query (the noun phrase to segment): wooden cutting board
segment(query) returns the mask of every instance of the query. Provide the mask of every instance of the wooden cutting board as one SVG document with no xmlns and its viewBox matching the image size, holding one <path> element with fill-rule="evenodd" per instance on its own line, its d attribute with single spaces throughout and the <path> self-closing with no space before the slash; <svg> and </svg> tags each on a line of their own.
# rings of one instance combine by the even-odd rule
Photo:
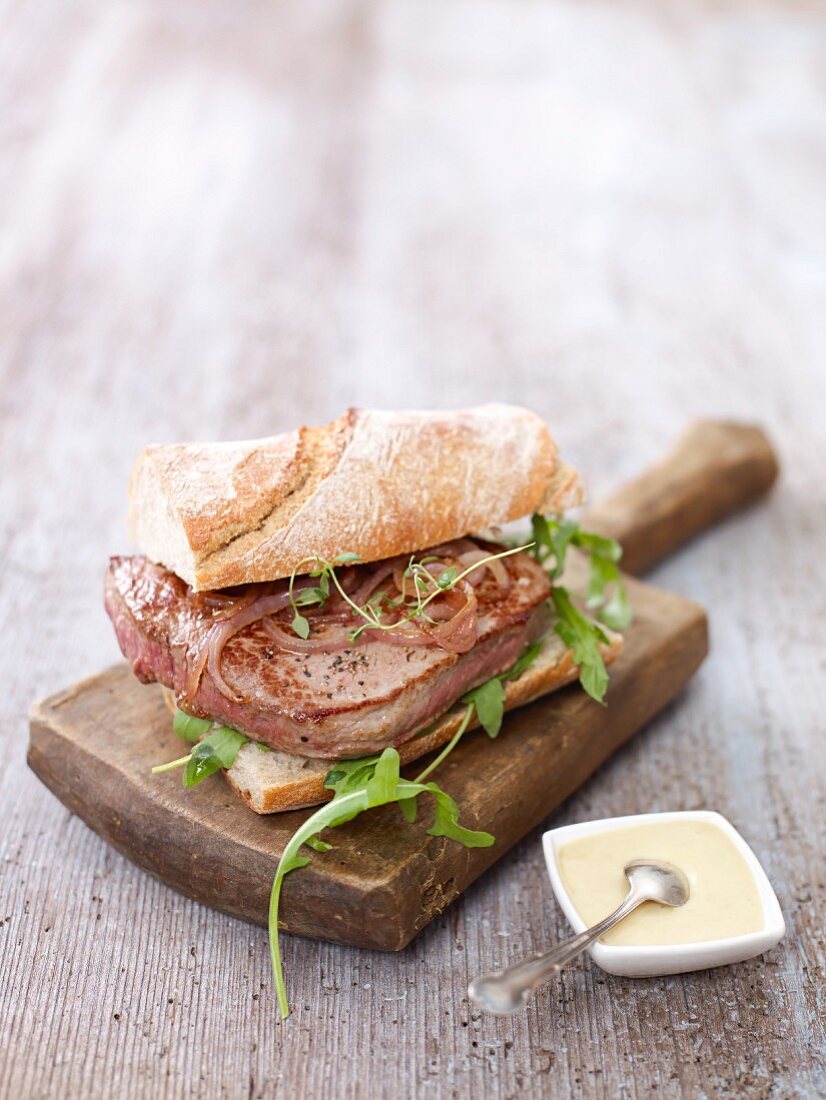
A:
<svg viewBox="0 0 826 1100">
<path fill-rule="evenodd" d="M 607 757 L 675 697 L 705 657 L 708 648 L 706 615 L 698 604 L 637 581 L 628 580 L 635 620 L 626 637 L 625 652 L 613 667 L 607 708 L 595 704 L 575 685 L 509 714 L 495 742 L 480 733 L 469 735 L 439 769 L 438 781 L 460 803 L 462 824 L 494 833 L 495 846 L 470 850 L 425 832 L 431 818 L 423 806 L 418 823 L 409 825 L 395 806 L 378 809 L 334 831 L 334 850 L 313 856 L 310 865 L 285 879 L 280 912 L 287 932 L 381 950 L 400 950 L 474 880 L 589 777 Z M 309 811 L 259 817 L 247 808 L 218 776 L 186 792 L 175 775 L 151 776 L 150 767 L 180 750 L 159 688 L 142 686 L 123 663 L 34 705 L 31 717 L 28 763 L 59 799 L 120 852 L 179 892 L 233 915 L 265 925 L 271 883 L 282 848 Z M 757 428 L 703 421 L 692 428 L 667 460 L 590 513 L 587 526 L 624 540 L 624 566 L 639 573 L 716 521 L 762 494 L 773 481 L 778 468 L 769 443 Z"/>
</svg>

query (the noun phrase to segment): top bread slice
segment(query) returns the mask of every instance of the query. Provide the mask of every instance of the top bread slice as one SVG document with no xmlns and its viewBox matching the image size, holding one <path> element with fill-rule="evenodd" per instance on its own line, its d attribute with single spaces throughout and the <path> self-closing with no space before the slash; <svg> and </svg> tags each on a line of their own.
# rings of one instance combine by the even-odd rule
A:
<svg viewBox="0 0 826 1100">
<path fill-rule="evenodd" d="M 556 447 L 546 424 L 532 412 L 515 406 L 492 404 L 453 412 L 350 410 L 331 424 L 247 442 L 155 445 L 145 449 L 135 465 L 130 490 L 130 533 L 141 553 L 176 573 L 196 591 L 280 579 L 312 568 L 312 556 L 332 560 L 342 553 L 352 553 L 365 562 L 413 552 L 539 511 L 556 514 L 582 500 L 577 472 L 558 459 Z"/>
</svg>

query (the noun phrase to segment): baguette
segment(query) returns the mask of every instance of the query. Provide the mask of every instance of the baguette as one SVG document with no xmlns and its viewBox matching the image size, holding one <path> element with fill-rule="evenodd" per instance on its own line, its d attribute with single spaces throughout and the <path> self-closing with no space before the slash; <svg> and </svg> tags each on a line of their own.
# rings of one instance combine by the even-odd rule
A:
<svg viewBox="0 0 826 1100">
<path fill-rule="evenodd" d="M 276 750 L 262 751 L 253 742 L 240 749 L 232 766 L 224 773 L 228 782 L 253 811 L 261 815 L 308 807 L 328 800 L 333 795 L 323 787 L 325 777 L 334 765 L 332 761 L 291 755 Z M 516 679 L 505 683 L 505 711 L 525 705 L 576 680 L 580 671 L 573 663 L 571 652 L 550 629 L 542 638 L 542 649 L 533 664 Z M 457 704 L 428 730 L 397 747 L 403 764 L 407 764 L 447 743 L 456 731 L 463 717 L 464 705 Z M 622 637 L 606 630 L 610 642 L 601 648 L 606 665 L 613 662 L 622 651 Z M 479 723 L 475 713 L 469 729 L 478 728 Z"/>
<path fill-rule="evenodd" d="M 536 512 L 557 513 L 580 502 L 582 495 L 576 471 L 558 460 L 556 447 L 545 422 L 528 410 L 500 403 L 451 412 L 395 412 L 350 410 L 333 423 L 248 442 L 157 445 L 146 448 L 137 461 L 130 486 L 129 532 L 142 553 L 176 573 L 196 591 L 285 578 L 295 570 L 309 571 L 313 555 L 330 560 L 347 551 L 366 562 L 412 552 Z"/>
</svg>

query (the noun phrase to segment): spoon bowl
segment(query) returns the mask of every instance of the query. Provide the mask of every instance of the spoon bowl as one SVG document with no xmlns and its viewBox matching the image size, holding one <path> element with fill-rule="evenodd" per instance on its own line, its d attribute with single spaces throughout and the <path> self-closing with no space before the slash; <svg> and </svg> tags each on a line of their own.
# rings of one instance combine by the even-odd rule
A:
<svg viewBox="0 0 826 1100">
<path fill-rule="evenodd" d="M 580 954 L 591 944 L 640 905 L 646 902 L 654 902 L 671 907 L 684 905 L 690 895 L 690 885 L 684 873 L 670 863 L 645 859 L 637 859 L 628 863 L 624 869 L 630 888 L 624 900 L 616 910 L 592 927 L 547 952 L 541 953 L 514 965 L 476 978 L 468 988 L 469 997 L 483 1009 L 499 1015 L 507 1015 L 522 1007 L 535 989 L 560 971 L 562 967 Z"/>
<path fill-rule="evenodd" d="M 690 897 L 690 886 L 686 877 L 680 869 L 669 863 L 644 859 L 636 859 L 627 864 L 623 870 L 629 882 L 632 893 L 644 900 L 648 900 L 672 907 L 681 907 Z"/>
</svg>

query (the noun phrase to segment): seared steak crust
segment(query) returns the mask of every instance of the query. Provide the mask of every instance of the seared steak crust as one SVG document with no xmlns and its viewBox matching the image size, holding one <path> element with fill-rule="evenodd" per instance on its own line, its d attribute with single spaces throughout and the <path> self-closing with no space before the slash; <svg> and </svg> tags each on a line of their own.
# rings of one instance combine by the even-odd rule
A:
<svg viewBox="0 0 826 1100">
<path fill-rule="evenodd" d="M 212 627 L 214 612 L 176 575 L 142 557 L 112 557 L 106 577 L 105 602 L 122 650 L 139 679 L 146 683 L 157 681 L 173 691 L 186 711 L 219 720 L 272 747 L 298 755 L 336 759 L 363 756 L 406 741 L 448 710 L 466 691 L 507 669 L 544 625 L 550 587 L 545 572 L 525 553 L 502 559 L 513 582 L 504 594 L 488 573 L 478 588 L 478 641 L 468 653 L 458 655 L 437 647 L 416 647 L 362 640 L 339 652 L 290 653 L 278 648 L 259 622 L 246 627 L 228 641 L 222 654 L 221 674 L 243 701 L 232 700 L 219 690 L 206 669 L 192 700 L 183 699 L 188 666 Z M 323 625 L 312 636 L 324 639 Z"/>
</svg>

